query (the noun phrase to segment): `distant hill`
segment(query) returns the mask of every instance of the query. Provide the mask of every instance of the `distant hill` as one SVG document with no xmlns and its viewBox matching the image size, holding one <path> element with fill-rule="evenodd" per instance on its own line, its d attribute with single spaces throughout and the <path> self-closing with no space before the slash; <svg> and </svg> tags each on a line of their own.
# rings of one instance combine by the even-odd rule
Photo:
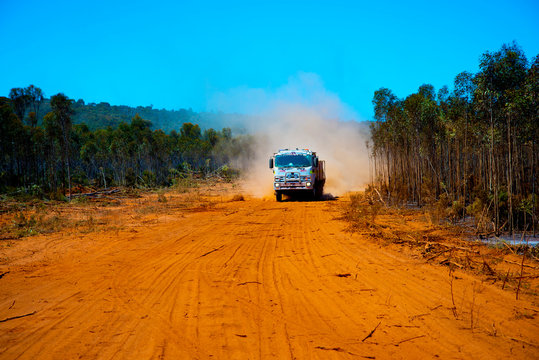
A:
<svg viewBox="0 0 539 360">
<path fill-rule="evenodd" d="M 144 119 L 151 121 L 153 130 L 160 129 L 168 133 L 174 130 L 179 131 L 183 124 L 187 122 L 199 125 L 202 130 L 211 128 L 218 130 L 229 127 L 235 135 L 243 134 L 257 127 L 247 125 L 267 120 L 260 116 L 214 112 L 196 112 L 191 109 L 168 110 L 162 109 L 155 109 L 151 106 L 132 107 L 124 105 L 111 105 L 105 102 L 87 104 L 81 99 L 73 103 L 74 114 L 73 119 L 74 124 L 85 123 L 91 131 L 109 127 L 116 128 L 121 122 L 130 123 L 132 118 L 137 114 Z M 51 111 L 49 98 L 44 100 L 39 109 L 39 124 L 44 115 Z M 360 122 L 360 128 L 363 133 L 370 134 L 369 121 Z"/>
<path fill-rule="evenodd" d="M 231 128 L 236 133 L 240 133 L 244 132 L 244 124 L 252 118 L 248 115 L 216 113 L 208 113 L 206 112 L 198 113 L 190 109 L 169 110 L 161 109 L 155 109 L 151 106 L 141 107 L 143 106 L 133 107 L 122 105 L 111 105 L 105 102 L 97 103 L 86 103 L 80 99 L 73 103 L 74 114 L 73 121 L 76 124 L 84 123 L 92 130 L 109 127 L 115 127 L 122 122 L 130 123 L 131 119 L 137 114 L 144 119 L 152 122 L 152 129 L 160 129 L 168 133 L 173 130 L 179 131 L 183 123 L 189 122 L 198 124 L 203 129 L 211 128 L 219 130 L 225 127 Z M 44 99 L 39 111 L 40 120 L 46 114 L 51 111 L 50 104 L 50 99 Z"/>
</svg>

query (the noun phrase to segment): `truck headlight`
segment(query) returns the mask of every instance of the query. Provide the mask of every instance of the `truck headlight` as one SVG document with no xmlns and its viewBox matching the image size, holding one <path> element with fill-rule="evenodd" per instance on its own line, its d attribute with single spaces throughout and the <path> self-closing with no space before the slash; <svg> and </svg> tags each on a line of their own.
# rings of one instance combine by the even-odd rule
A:
<svg viewBox="0 0 539 360">
<path fill-rule="evenodd" d="M 312 185 L 311 182 L 307 182 L 306 185 L 308 187 L 310 187 Z"/>
<path fill-rule="evenodd" d="M 276 188 L 280 186 L 280 184 L 278 183 L 274 183 L 274 185 Z"/>
</svg>

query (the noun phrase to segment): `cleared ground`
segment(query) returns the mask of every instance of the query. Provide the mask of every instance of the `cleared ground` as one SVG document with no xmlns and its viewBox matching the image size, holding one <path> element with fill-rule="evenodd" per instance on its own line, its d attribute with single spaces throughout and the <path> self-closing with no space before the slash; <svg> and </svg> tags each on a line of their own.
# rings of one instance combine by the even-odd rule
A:
<svg viewBox="0 0 539 360">
<path fill-rule="evenodd" d="M 345 232 L 346 223 L 338 220 L 340 200 L 334 201 L 278 203 L 272 200 L 222 201 L 215 204 L 191 211 L 177 208 L 164 213 L 134 217 L 129 210 L 114 216 L 119 227 L 84 233 L 73 231 L 23 238 L 1 248 L 0 261 L 0 325 L 0 358 L 5 359 L 295 359 L 365 358 L 388 359 L 433 358 L 452 359 L 539 358 L 539 330 L 537 297 L 529 294 L 516 302 L 514 292 L 503 290 L 469 274 L 457 272 L 451 288 L 447 267 L 430 265 L 397 247 L 383 246 L 365 236 Z"/>
</svg>

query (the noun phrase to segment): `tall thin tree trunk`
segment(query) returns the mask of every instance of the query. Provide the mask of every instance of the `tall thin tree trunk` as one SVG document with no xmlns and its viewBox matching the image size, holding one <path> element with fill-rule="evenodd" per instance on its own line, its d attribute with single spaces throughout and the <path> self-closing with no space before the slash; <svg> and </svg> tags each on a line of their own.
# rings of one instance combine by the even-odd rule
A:
<svg viewBox="0 0 539 360">
<path fill-rule="evenodd" d="M 508 193 L 509 213 L 509 217 L 508 222 L 510 235 L 514 234 L 513 233 L 513 219 L 512 196 L 512 158 L 511 135 L 511 114 L 509 114 L 507 118 L 507 126 L 508 158 L 508 166 L 507 170 L 508 174 L 507 189 Z"/>
<path fill-rule="evenodd" d="M 537 161 L 535 160 L 536 156 L 535 145 L 536 143 L 534 138 L 532 141 L 532 211 L 533 235 L 535 238 L 536 234 L 536 221 L 537 223 L 536 214 L 536 208 L 535 204 L 536 204 L 535 194 L 536 172 L 535 162 Z"/>
<path fill-rule="evenodd" d="M 467 176 L 468 158 L 467 154 L 468 154 L 467 144 L 468 124 L 468 112 L 466 108 L 465 117 L 465 124 L 464 145 L 464 157 L 463 178 L 464 176 L 463 188 L 464 206 L 466 206 L 467 202 L 467 180 L 468 180 Z"/>
<path fill-rule="evenodd" d="M 492 99 L 491 95 L 489 96 L 490 100 L 490 176 L 491 178 L 490 183 L 491 190 L 494 186 L 494 199 L 495 221 L 494 231 L 498 236 L 499 218 L 499 209 L 498 192 L 497 167 L 495 162 L 494 151 L 494 123 L 492 105 Z"/>
</svg>

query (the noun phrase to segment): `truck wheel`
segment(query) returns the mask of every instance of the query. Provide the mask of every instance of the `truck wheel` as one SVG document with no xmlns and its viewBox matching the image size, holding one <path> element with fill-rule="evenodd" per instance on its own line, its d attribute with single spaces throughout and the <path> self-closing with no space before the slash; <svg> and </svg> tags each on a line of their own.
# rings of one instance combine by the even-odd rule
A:
<svg viewBox="0 0 539 360">
<path fill-rule="evenodd" d="M 312 200 L 317 200 L 318 196 L 318 194 L 316 189 L 315 187 L 312 191 Z"/>
<path fill-rule="evenodd" d="M 281 202 L 282 200 L 282 193 L 278 193 L 278 192 L 274 195 L 276 196 L 276 200 L 277 202 Z"/>
</svg>

